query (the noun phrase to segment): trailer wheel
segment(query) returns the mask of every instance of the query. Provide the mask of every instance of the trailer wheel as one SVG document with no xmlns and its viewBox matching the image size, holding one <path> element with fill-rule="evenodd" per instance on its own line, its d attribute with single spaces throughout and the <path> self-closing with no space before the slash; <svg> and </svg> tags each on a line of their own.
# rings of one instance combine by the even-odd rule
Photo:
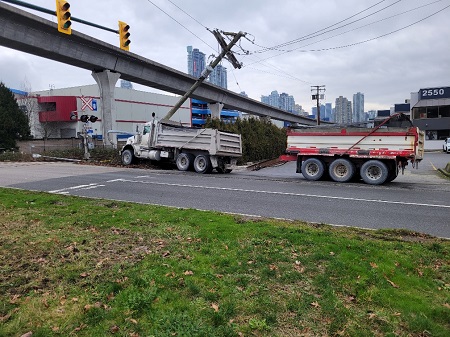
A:
<svg viewBox="0 0 450 337">
<path fill-rule="evenodd" d="M 127 149 L 123 151 L 121 157 L 123 165 L 128 165 L 132 164 L 135 160 L 135 157 L 133 151 L 129 149 Z"/>
<path fill-rule="evenodd" d="M 315 181 L 321 179 L 324 174 L 325 170 L 325 168 L 324 164 L 320 159 L 314 158 L 308 158 L 303 162 L 301 167 L 301 171 L 303 175 L 307 180 L 311 180 Z"/>
<path fill-rule="evenodd" d="M 206 173 L 210 173 L 212 170 L 212 165 L 208 155 L 197 155 L 194 161 L 194 168 L 196 172 L 202 174 Z"/>
<path fill-rule="evenodd" d="M 378 160 L 370 160 L 366 162 L 361 166 L 360 174 L 362 178 L 365 183 L 375 185 L 380 185 L 387 181 L 389 174 L 389 170 L 387 166 L 382 162 Z"/>
<path fill-rule="evenodd" d="M 181 153 L 177 156 L 176 161 L 176 165 L 179 171 L 188 171 L 193 165 L 194 159 L 194 155 L 193 155 L 189 153 Z"/>
<path fill-rule="evenodd" d="M 398 175 L 398 166 L 396 165 L 392 165 L 388 166 L 388 168 L 389 172 L 388 177 L 386 180 L 386 182 L 390 182 L 396 179 Z"/>
<path fill-rule="evenodd" d="M 347 182 L 353 178 L 355 171 L 355 167 L 353 163 L 347 159 L 341 158 L 335 160 L 330 164 L 329 169 L 329 174 L 332 180 L 336 181 L 337 182 Z"/>
</svg>

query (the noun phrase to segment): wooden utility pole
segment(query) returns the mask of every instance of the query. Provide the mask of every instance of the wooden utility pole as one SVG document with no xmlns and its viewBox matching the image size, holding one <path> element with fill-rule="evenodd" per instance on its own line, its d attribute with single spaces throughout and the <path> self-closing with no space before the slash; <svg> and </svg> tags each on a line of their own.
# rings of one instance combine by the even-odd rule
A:
<svg viewBox="0 0 450 337">
<path fill-rule="evenodd" d="M 321 86 L 316 85 L 318 86 L 311 86 L 311 91 L 316 93 L 312 95 L 312 99 L 315 100 L 316 100 L 317 112 L 317 125 L 320 125 L 320 99 L 324 97 L 323 92 L 325 92 L 325 85 L 319 85 Z"/>
</svg>

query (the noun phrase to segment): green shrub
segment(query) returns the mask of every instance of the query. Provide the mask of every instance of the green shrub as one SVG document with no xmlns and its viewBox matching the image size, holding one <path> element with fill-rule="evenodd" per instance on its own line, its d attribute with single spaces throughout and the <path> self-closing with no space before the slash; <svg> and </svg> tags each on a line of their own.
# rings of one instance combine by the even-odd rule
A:
<svg viewBox="0 0 450 337">
<path fill-rule="evenodd" d="M 14 162 L 23 161 L 30 161 L 32 160 L 32 156 L 29 154 L 23 154 L 19 152 L 16 152 L 9 151 L 1 153 L 0 154 L 0 162 L 7 161 L 16 161 Z"/>
<path fill-rule="evenodd" d="M 249 118 L 243 119 L 238 118 L 235 123 L 227 123 L 218 119 L 209 119 L 205 125 L 207 128 L 215 128 L 223 131 L 241 134 L 242 139 L 243 155 L 240 162 L 254 162 L 264 160 L 273 159 L 278 157 L 285 152 L 286 148 L 287 138 L 285 129 L 281 129 L 266 119 L 258 119 L 250 116 Z"/>
</svg>

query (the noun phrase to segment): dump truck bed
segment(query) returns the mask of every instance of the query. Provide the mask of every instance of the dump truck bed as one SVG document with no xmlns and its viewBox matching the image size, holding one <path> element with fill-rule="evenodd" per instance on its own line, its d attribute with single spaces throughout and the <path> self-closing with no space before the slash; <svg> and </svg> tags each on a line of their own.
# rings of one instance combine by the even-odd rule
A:
<svg viewBox="0 0 450 337">
<path fill-rule="evenodd" d="M 308 155 L 314 154 L 327 155 L 343 155 L 369 157 L 386 158 L 399 156 L 419 160 L 423 159 L 424 145 L 424 133 L 415 127 L 402 127 L 376 128 L 376 129 L 352 127 L 341 128 L 324 126 L 326 127 L 318 127 L 298 129 L 288 132 L 287 145 L 287 153 L 291 154 Z"/>
<path fill-rule="evenodd" d="M 182 128 L 162 124 L 158 124 L 157 133 L 155 139 L 154 147 L 159 148 L 165 148 L 169 147 L 181 149 L 187 149 L 208 151 L 210 155 L 240 157 L 242 153 L 241 135 L 229 133 L 208 128 L 204 129 L 182 127 Z"/>
</svg>

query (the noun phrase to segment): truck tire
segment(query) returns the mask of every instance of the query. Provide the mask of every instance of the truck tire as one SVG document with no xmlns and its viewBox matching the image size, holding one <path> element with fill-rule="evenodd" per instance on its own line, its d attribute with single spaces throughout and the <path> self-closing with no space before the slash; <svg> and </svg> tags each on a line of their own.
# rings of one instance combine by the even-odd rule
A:
<svg viewBox="0 0 450 337">
<path fill-rule="evenodd" d="M 389 170 L 387 166 L 382 162 L 378 160 L 370 160 L 366 162 L 361 166 L 360 173 L 361 177 L 365 183 L 375 185 L 380 185 L 387 181 L 389 174 Z"/>
<path fill-rule="evenodd" d="M 338 158 L 340 159 L 336 159 L 330 164 L 329 169 L 329 174 L 332 180 L 336 181 L 337 182 L 346 182 L 350 181 L 353 177 L 355 173 L 355 167 L 353 163 L 349 160 L 344 158 Z"/>
<path fill-rule="evenodd" d="M 189 153 L 181 153 L 177 156 L 176 161 L 176 165 L 179 171 L 187 171 L 192 168 L 194 160 L 194 155 L 193 155 Z"/>
<path fill-rule="evenodd" d="M 319 159 L 315 158 L 308 158 L 303 162 L 301 167 L 301 171 L 305 179 L 309 180 L 316 181 L 322 178 L 324 174 L 325 170 L 325 166 L 323 162 Z"/>
<path fill-rule="evenodd" d="M 197 155 L 195 158 L 193 165 L 196 172 L 202 174 L 206 173 L 210 173 L 212 170 L 212 165 L 208 155 Z"/>
<path fill-rule="evenodd" d="M 390 182 L 396 179 L 398 175 L 398 167 L 395 165 L 392 165 L 388 166 L 388 168 L 389 172 L 388 177 L 386 180 L 386 182 Z"/>
<path fill-rule="evenodd" d="M 121 158 L 123 165 L 130 165 L 135 161 L 135 157 L 133 151 L 129 149 L 127 149 L 122 152 Z"/>
</svg>

